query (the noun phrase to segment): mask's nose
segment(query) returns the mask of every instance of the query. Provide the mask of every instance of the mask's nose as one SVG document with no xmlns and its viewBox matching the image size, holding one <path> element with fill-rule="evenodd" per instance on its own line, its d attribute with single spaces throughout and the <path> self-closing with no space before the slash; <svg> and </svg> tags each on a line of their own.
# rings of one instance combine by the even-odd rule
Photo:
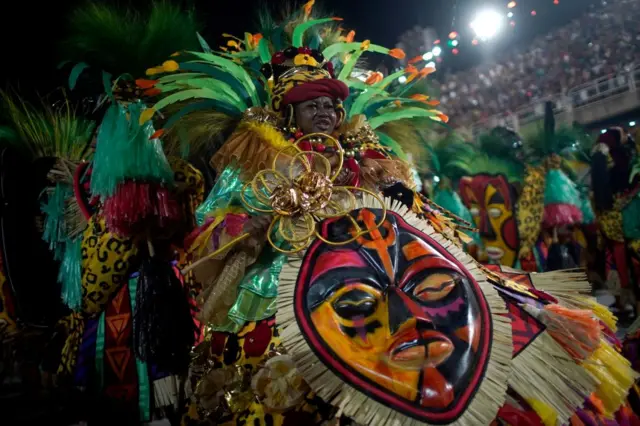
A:
<svg viewBox="0 0 640 426">
<path fill-rule="evenodd" d="M 419 325 L 430 325 L 432 322 L 430 318 L 416 302 L 396 287 L 389 287 L 387 296 L 388 298 L 388 316 L 390 332 L 393 335 L 405 328 L 417 327 Z"/>
<path fill-rule="evenodd" d="M 487 213 L 483 211 L 481 216 L 480 229 L 479 229 L 481 236 L 492 239 L 496 239 L 496 234 L 490 221 L 489 217 Z"/>
</svg>

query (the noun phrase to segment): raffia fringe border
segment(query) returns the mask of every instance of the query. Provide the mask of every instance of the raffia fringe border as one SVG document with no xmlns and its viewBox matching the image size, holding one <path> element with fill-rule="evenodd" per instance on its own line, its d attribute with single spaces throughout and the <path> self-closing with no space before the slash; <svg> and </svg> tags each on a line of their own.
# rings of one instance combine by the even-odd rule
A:
<svg viewBox="0 0 640 426">
<path fill-rule="evenodd" d="M 579 269 L 573 269 L 571 270 L 556 271 L 545 273 L 534 273 L 530 275 L 533 283 L 536 289 L 544 291 L 556 298 L 560 304 L 566 307 L 574 309 L 582 309 L 591 310 L 595 316 L 599 318 L 615 332 L 616 328 L 617 318 L 611 313 L 607 307 L 599 303 L 596 298 L 592 296 L 592 289 L 585 270 Z"/>
<path fill-rule="evenodd" d="M 339 413 L 347 416 L 361 424 L 387 426 L 407 426 L 428 424 L 407 416 L 380 403 L 352 387 L 334 374 L 315 354 L 307 343 L 296 322 L 294 311 L 294 294 L 297 278 L 301 263 L 300 259 L 292 259 L 284 266 L 280 275 L 278 306 L 278 319 L 281 325 L 281 339 L 288 352 L 292 357 L 299 371 L 313 390 L 325 401 L 339 408 Z M 510 320 L 503 314 L 507 313 L 504 302 L 472 258 L 436 232 L 425 220 L 421 220 L 401 204 L 391 204 L 387 201 L 387 209 L 395 212 L 404 218 L 407 223 L 431 237 L 446 249 L 467 268 L 477 281 L 490 308 L 493 328 L 492 347 L 485 375 L 477 391 L 464 412 L 452 425 L 461 426 L 489 425 L 495 418 L 506 397 L 507 383 L 511 374 L 512 341 Z M 365 196 L 360 207 L 381 208 L 373 197 Z"/>
<path fill-rule="evenodd" d="M 512 361 L 513 372 L 509 382 L 514 391 L 527 400 L 531 399 L 540 401 L 553 408 L 558 415 L 558 425 L 567 424 L 569 420 L 584 403 L 586 397 L 595 391 L 599 383 L 588 371 L 576 363 L 562 347 L 545 331 L 538 336 L 533 342 Z"/>
</svg>

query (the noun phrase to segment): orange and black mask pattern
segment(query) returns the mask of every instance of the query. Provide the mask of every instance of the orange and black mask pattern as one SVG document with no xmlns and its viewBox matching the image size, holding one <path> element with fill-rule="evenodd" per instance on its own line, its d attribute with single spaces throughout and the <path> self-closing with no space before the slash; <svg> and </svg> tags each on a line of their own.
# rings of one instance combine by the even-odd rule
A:
<svg viewBox="0 0 640 426">
<path fill-rule="evenodd" d="M 417 420 L 432 423 L 449 423 L 463 414 L 480 384 L 487 365 L 490 348 L 491 330 L 490 313 L 480 287 L 463 265 L 433 239 L 407 223 L 397 214 L 389 211 L 381 227 L 375 227 L 382 220 L 383 210 L 361 209 L 350 213 L 360 227 L 371 231 L 355 241 L 344 245 L 330 245 L 318 239 L 309 248 L 304 258 L 295 290 L 295 311 L 297 322 L 308 343 L 324 364 L 351 386 L 391 408 Z M 355 232 L 353 222 L 348 218 L 325 220 L 322 224 L 322 236 L 329 241 L 348 241 Z"/>
<path fill-rule="evenodd" d="M 515 201 L 509 183 L 503 175 L 494 175 L 480 174 L 469 178 L 461 179 L 460 184 L 460 194 L 464 203 L 473 216 L 475 224 L 478 229 L 487 255 L 491 262 L 507 266 L 514 267 L 517 260 L 518 236 L 514 210 Z"/>
</svg>

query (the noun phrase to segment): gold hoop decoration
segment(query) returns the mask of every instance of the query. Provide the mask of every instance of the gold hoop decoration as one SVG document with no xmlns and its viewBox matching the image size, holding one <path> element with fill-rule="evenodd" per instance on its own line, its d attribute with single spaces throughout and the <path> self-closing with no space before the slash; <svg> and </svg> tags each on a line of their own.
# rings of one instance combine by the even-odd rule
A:
<svg viewBox="0 0 640 426">
<path fill-rule="evenodd" d="M 294 107 L 292 104 L 288 104 L 286 108 L 285 116 L 286 118 L 286 130 L 293 133 L 293 129 L 294 127 L 293 123 L 295 118 L 295 112 Z"/>
<path fill-rule="evenodd" d="M 319 397 L 339 408 L 341 413 L 358 423 L 386 426 L 401 424 L 445 424 L 461 426 L 492 423 L 506 398 L 512 351 L 511 326 L 504 301 L 472 258 L 400 203 L 385 200 L 384 209 L 380 208 L 377 195 L 367 191 L 354 209 L 339 217 L 322 221 L 313 240 L 303 255 L 289 258 L 279 275 L 278 318 L 283 346 L 310 387 Z M 331 236 L 346 233 L 362 237 L 334 243 Z M 410 274 L 418 280 L 403 283 Z M 461 353 L 469 354 L 470 358 L 463 361 Z"/>
<path fill-rule="evenodd" d="M 349 216 L 349 212 L 355 209 L 357 202 L 354 192 L 360 192 L 374 200 L 383 212 L 381 219 L 374 226 L 376 230 L 386 221 L 386 209 L 383 199 L 378 195 L 368 190 L 354 187 L 341 187 L 332 185 L 340 172 L 344 158 L 344 152 L 339 142 L 331 136 L 319 133 L 314 133 L 300 138 L 289 147 L 279 150 L 274 157 L 271 169 L 259 171 L 251 181 L 242 187 L 241 199 L 247 208 L 262 213 L 273 214 L 273 219 L 268 230 L 267 240 L 275 250 L 287 254 L 295 254 L 305 249 L 315 238 L 331 245 L 350 244 L 372 230 L 368 228 L 361 229 L 355 220 Z M 318 232 L 316 224 L 321 220 L 338 218 L 347 215 L 357 231 L 346 241 L 329 241 Z M 315 136 L 322 136 L 334 145 L 338 156 L 338 166 L 337 171 L 332 170 L 331 164 L 327 158 L 318 152 L 302 151 L 298 145 L 302 141 Z M 281 154 L 292 147 L 298 152 L 290 156 L 288 167 L 284 173 L 277 170 L 278 160 Z M 292 249 L 284 249 L 274 242 L 272 236 L 274 232 Z M 254 205 L 246 196 L 249 188 L 259 206 Z M 313 161 L 321 163 L 320 171 L 313 165 Z"/>
</svg>

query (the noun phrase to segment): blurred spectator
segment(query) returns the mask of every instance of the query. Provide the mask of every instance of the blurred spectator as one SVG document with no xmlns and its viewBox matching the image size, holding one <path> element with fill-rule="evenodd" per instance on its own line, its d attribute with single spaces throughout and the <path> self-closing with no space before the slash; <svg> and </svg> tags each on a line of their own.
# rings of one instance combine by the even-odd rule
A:
<svg viewBox="0 0 640 426">
<path fill-rule="evenodd" d="M 533 101 L 559 94 L 582 84 L 604 76 L 612 76 L 617 73 L 631 70 L 640 64 L 640 28 L 637 24 L 640 19 L 640 0 L 608 0 L 601 9 L 591 11 L 567 25 L 535 39 L 527 49 L 511 49 L 492 62 L 485 63 L 466 71 L 445 76 L 441 85 L 441 100 L 454 125 L 469 125 L 491 116 L 511 112 Z M 573 101 L 577 103 L 586 99 L 589 94 L 579 92 Z M 622 86 L 627 82 L 623 74 L 615 84 Z"/>
</svg>

